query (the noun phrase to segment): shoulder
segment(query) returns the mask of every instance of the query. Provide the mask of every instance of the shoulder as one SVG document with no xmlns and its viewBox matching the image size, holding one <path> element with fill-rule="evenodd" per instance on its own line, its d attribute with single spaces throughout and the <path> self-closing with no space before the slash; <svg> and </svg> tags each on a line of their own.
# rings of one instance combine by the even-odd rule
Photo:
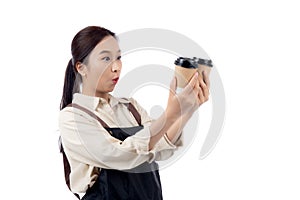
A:
<svg viewBox="0 0 300 200">
<path fill-rule="evenodd" d="M 135 99 L 131 97 L 132 98 L 126 98 L 129 104 L 130 102 L 137 110 L 142 116 L 148 116 L 147 112 L 143 106 Z"/>
<path fill-rule="evenodd" d="M 140 105 L 142 104 L 139 104 L 137 100 L 132 97 L 128 98 L 122 97 L 113 97 L 115 102 L 117 101 L 120 104 L 124 105 L 128 105 L 129 103 L 135 107 L 139 113 L 144 112 L 144 108 Z"/>
<path fill-rule="evenodd" d="M 122 98 L 118 98 L 119 102 L 123 104 L 127 104 L 130 103 L 138 109 L 142 107 L 141 106 L 137 101 L 137 100 L 131 97 L 130 98 L 120 97 Z"/>
<path fill-rule="evenodd" d="M 59 112 L 59 124 L 66 124 L 83 120 L 90 120 L 89 117 L 90 119 L 89 115 L 81 110 L 70 106 L 71 107 L 66 107 Z"/>
<path fill-rule="evenodd" d="M 61 111 L 60 109 L 59 116 L 59 121 L 63 121 L 69 118 L 74 115 L 73 110 L 73 108 L 71 107 L 67 107 L 63 108 Z"/>
<path fill-rule="evenodd" d="M 141 116 L 142 122 L 143 125 L 147 125 L 145 124 L 152 121 L 152 118 L 148 115 L 147 111 L 143 107 L 136 99 L 131 97 L 132 98 L 117 98 L 119 99 L 119 103 L 124 104 L 124 105 L 130 103 L 132 104 Z"/>
</svg>

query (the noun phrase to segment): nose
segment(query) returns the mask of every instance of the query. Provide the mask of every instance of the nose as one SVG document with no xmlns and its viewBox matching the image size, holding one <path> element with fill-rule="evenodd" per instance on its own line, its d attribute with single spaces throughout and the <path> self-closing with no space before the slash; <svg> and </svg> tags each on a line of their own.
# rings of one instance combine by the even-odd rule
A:
<svg viewBox="0 0 300 200">
<path fill-rule="evenodd" d="M 115 61 L 112 63 L 112 72 L 116 72 L 121 71 L 122 65 L 121 61 L 119 60 Z"/>
</svg>

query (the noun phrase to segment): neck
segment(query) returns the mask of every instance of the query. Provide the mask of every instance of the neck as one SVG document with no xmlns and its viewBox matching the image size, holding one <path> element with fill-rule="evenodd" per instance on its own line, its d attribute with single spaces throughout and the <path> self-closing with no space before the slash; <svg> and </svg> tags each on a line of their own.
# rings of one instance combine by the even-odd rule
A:
<svg viewBox="0 0 300 200">
<path fill-rule="evenodd" d="M 105 99 L 108 103 L 109 101 L 109 93 L 105 92 L 96 92 L 98 91 L 94 92 L 90 91 L 83 88 L 82 89 L 82 94 L 89 96 L 99 97 Z"/>
<path fill-rule="evenodd" d="M 109 104 L 109 93 L 96 92 L 95 95 L 97 97 L 104 98 Z"/>
</svg>

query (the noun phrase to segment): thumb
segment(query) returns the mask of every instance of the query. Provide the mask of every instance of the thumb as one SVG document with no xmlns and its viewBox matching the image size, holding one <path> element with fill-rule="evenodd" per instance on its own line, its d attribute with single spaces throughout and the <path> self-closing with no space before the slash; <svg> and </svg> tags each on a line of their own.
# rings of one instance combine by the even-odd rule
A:
<svg viewBox="0 0 300 200">
<path fill-rule="evenodd" d="M 171 95 L 175 95 L 176 93 L 177 84 L 177 80 L 175 76 L 174 76 L 170 84 L 170 88 L 169 93 Z"/>
</svg>

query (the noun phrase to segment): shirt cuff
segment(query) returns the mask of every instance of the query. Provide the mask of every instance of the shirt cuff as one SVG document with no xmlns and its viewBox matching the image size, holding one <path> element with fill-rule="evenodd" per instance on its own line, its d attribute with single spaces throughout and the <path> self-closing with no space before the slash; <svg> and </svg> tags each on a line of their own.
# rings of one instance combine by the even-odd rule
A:
<svg viewBox="0 0 300 200">
<path fill-rule="evenodd" d="M 164 135 L 158 142 L 154 147 L 152 150 L 156 152 L 158 152 L 164 150 L 174 150 L 178 147 L 172 143 L 168 138 L 166 134 L 164 134 Z"/>
</svg>

